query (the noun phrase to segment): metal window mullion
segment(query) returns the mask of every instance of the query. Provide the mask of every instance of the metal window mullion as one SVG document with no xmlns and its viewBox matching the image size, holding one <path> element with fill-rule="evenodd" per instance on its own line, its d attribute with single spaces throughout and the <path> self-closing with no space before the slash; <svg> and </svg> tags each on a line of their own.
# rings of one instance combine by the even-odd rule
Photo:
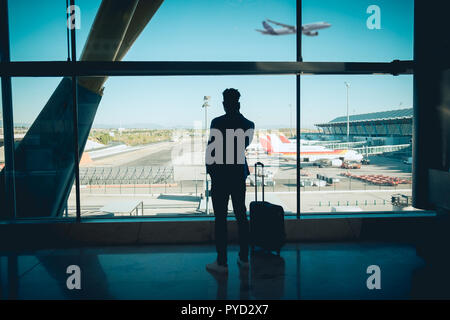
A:
<svg viewBox="0 0 450 320">
<path fill-rule="evenodd" d="M 401 61 L 401 71 L 396 71 L 399 67 L 393 62 L 374 63 L 362 62 L 304 62 L 300 61 L 292 62 L 212 62 L 199 61 L 195 62 L 171 61 L 154 61 L 148 62 L 138 61 L 134 62 L 128 61 L 82 61 L 76 62 L 54 61 L 48 61 L 40 62 L 27 62 L 0 63 L 0 76 L 25 77 L 98 76 L 208 76 L 231 75 L 292 75 L 305 74 L 328 75 L 339 75 L 348 74 L 352 75 L 377 74 L 413 74 L 413 61 Z M 297 57 L 301 61 L 301 56 Z"/>
<path fill-rule="evenodd" d="M 3 131 L 4 139 L 5 169 L 4 167 L 5 186 L 5 200 L 9 211 L 8 215 L 12 220 L 16 220 L 16 201 L 15 178 L 15 170 L 14 155 L 15 151 L 14 140 L 14 131 L 13 110 L 12 93 L 11 76 L 3 76 L 1 80 L 2 92 Z M 10 47 L 9 30 L 8 7 L 8 0 L 0 0 L 0 52 L 1 62 L 10 63 Z"/>
<path fill-rule="evenodd" d="M 301 124 L 300 112 L 301 106 L 301 77 L 298 73 L 296 76 L 296 150 L 297 154 L 296 161 L 296 195 L 297 211 L 296 213 L 297 219 L 300 219 L 300 214 L 301 202 L 300 191 L 301 177 L 300 170 L 301 166 L 300 159 L 301 161 L 300 153 L 301 151 L 300 146 Z M 296 33 L 296 62 L 302 62 L 302 0 L 297 0 L 296 5 L 296 26 L 297 24 Z"/>
<path fill-rule="evenodd" d="M 80 189 L 79 162 L 80 162 L 79 149 L 78 117 L 78 79 L 77 75 L 72 75 L 72 84 L 73 106 L 73 118 L 74 140 L 74 162 L 75 176 L 76 198 L 76 221 L 79 222 L 81 221 L 81 212 Z M 76 46 L 76 28 L 72 27 L 70 32 L 71 36 L 71 52 L 72 64 L 76 64 L 77 59 Z M 75 0 L 70 0 L 71 7 L 75 7 Z M 73 26 L 75 26 L 77 22 L 73 21 Z M 73 19 L 77 19 L 76 15 Z"/>
</svg>

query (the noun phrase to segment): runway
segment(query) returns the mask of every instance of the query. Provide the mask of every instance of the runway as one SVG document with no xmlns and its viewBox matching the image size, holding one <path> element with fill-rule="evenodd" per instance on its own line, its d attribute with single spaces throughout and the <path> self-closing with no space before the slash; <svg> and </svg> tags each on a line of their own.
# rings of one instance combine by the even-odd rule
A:
<svg viewBox="0 0 450 320">
<path fill-rule="evenodd" d="M 113 155 L 108 157 L 104 157 L 88 165 L 98 167 L 106 166 L 117 167 L 122 166 L 126 167 L 147 166 L 166 166 L 170 164 L 170 156 L 173 148 L 175 147 L 176 143 L 172 142 L 162 142 L 144 146 L 136 150 L 131 151 Z"/>
</svg>

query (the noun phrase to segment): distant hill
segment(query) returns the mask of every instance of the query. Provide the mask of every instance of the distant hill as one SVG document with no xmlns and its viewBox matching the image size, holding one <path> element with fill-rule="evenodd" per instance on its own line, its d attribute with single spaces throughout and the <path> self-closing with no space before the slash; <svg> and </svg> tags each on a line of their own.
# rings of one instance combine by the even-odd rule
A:
<svg viewBox="0 0 450 320">
<path fill-rule="evenodd" d="M 94 122 L 93 128 L 98 129 L 116 129 L 120 128 L 129 129 L 148 129 L 152 130 L 161 129 L 169 129 L 161 125 L 152 123 L 142 123 L 122 124 L 95 124 Z"/>
</svg>

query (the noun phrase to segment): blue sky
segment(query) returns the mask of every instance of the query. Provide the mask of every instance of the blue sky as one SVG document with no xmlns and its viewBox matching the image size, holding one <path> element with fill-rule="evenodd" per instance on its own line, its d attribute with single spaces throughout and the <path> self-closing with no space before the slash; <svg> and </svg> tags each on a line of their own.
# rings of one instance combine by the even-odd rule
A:
<svg viewBox="0 0 450 320">
<path fill-rule="evenodd" d="M 295 61 L 295 35 L 275 37 L 262 35 L 254 31 L 261 28 L 261 21 L 267 18 L 289 24 L 295 24 L 295 0 L 166 0 L 125 58 L 130 61 L 158 60 L 193 61 Z M 201 108 L 203 96 L 212 96 L 210 116 L 220 115 L 222 111 L 220 94 L 227 87 L 237 87 L 242 93 L 242 112 L 262 127 L 274 125 L 290 126 L 289 105 L 295 106 L 295 76 L 229 76 L 223 77 L 178 77 L 112 78 L 106 83 L 104 96 L 97 115 L 96 124 L 130 125 L 140 123 L 153 123 L 165 126 L 191 125 L 195 121 L 202 121 L 204 115 Z M 395 59 L 410 60 L 413 53 L 413 0 L 303 0 L 303 23 L 322 21 L 330 22 L 333 27 L 320 31 L 319 37 L 303 37 L 303 61 L 391 61 Z M 302 82 L 302 127 L 312 127 L 315 123 L 328 121 L 345 113 L 346 103 L 345 81 L 350 82 L 350 113 L 372 112 L 412 106 L 412 76 L 304 76 Z M 65 0 L 10 0 L 11 56 L 14 61 L 67 60 L 65 19 Z M 20 79 L 13 79 L 15 122 L 33 122 L 61 79 Z M 77 45 L 80 54 L 101 0 L 80 0 L 76 2 L 81 8 L 81 28 L 78 32 Z M 366 27 L 367 7 L 374 4 L 381 8 L 381 30 L 370 30 Z"/>
</svg>

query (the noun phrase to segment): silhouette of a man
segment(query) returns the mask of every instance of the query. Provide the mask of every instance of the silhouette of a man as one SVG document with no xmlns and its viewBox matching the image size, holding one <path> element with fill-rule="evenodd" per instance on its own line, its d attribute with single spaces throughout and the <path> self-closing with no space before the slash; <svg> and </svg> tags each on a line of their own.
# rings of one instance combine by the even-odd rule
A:
<svg viewBox="0 0 450 320">
<path fill-rule="evenodd" d="M 211 194 L 215 219 L 215 236 L 217 255 L 217 260 L 206 266 L 207 270 L 222 273 L 228 273 L 227 256 L 227 225 L 228 203 L 231 195 L 234 213 L 238 224 L 240 251 L 238 261 L 239 267 L 248 268 L 249 234 L 249 224 L 247 219 L 245 202 L 246 186 L 246 179 L 250 173 L 245 155 L 245 151 L 253 139 L 255 125 L 240 113 L 240 93 L 235 89 L 226 89 L 223 93 L 223 106 L 226 114 L 211 121 L 211 131 L 206 154 L 206 162 L 207 172 L 211 178 Z"/>
</svg>

